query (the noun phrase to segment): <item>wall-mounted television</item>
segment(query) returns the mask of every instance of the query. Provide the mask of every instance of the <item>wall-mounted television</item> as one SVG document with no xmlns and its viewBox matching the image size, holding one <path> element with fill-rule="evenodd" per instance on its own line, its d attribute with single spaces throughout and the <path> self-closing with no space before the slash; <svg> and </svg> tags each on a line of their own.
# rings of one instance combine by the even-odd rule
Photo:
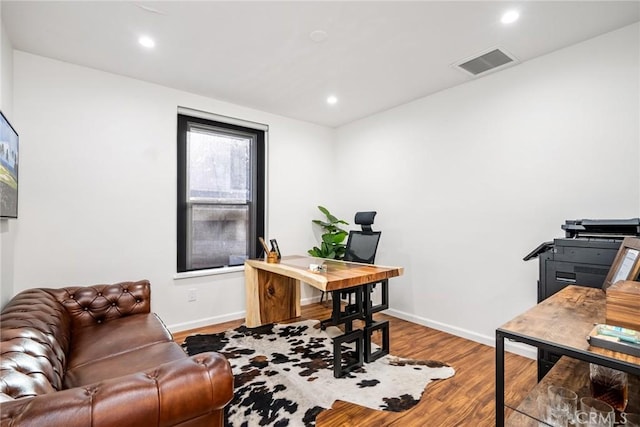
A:
<svg viewBox="0 0 640 427">
<path fill-rule="evenodd" d="M 18 134 L 8 121 L 4 114 L 0 111 L 0 214 L 1 218 L 18 218 L 18 187 L 19 139 Z"/>
</svg>

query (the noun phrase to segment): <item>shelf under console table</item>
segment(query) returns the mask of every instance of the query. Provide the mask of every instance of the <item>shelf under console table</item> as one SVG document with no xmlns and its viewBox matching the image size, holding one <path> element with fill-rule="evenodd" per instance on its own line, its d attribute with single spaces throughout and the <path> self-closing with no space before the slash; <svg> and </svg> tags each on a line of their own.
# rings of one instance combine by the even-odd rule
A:
<svg viewBox="0 0 640 427">
<path fill-rule="evenodd" d="M 512 427 L 539 427 L 542 423 L 543 416 L 537 403 L 539 398 L 546 398 L 548 386 L 553 385 L 565 387 L 576 392 L 578 398 L 590 396 L 589 371 L 589 363 L 563 356 L 536 386 L 514 409 L 512 413 L 505 421 L 505 426 Z M 628 388 L 628 404 L 624 412 L 633 413 L 640 413 L 640 377 L 630 374 Z"/>
<path fill-rule="evenodd" d="M 535 395 L 550 381 L 557 381 L 560 385 L 569 381 L 579 381 L 580 374 L 590 362 L 622 371 L 640 377 L 640 357 L 630 355 L 597 347 L 591 347 L 586 339 L 595 323 L 605 323 L 605 295 L 604 290 L 571 285 L 567 287 L 529 310 L 508 322 L 496 330 L 496 426 L 501 427 L 505 425 L 505 407 L 514 411 L 510 418 L 509 425 L 528 425 L 528 420 L 534 421 L 537 417 L 534 411 Z M 505 405 L 504 339 L 525 343 L 567 357 L 557 368 L 548 374 L 524 401 Z"/>
</svg>

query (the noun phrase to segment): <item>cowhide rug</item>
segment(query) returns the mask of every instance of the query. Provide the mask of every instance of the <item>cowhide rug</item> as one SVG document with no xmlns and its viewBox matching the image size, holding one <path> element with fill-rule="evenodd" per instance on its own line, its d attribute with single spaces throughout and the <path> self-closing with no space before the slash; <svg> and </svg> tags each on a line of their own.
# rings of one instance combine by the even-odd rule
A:
<svg viewBox="0 0 640 427">
<path fill-rule="evenodd" d="M 207 351 L 216 351 L 226 356 L 231 365 L 235 380 L 234 398 L 226 410 L 226 422 L 228 426 L 314 426 L 317 414 L 324 409 L 330 408 L 335 400 L 348 401 L 375 409 L 400 412 L 417 404 L 425 388 L 432 380 L 449 378 L 454 375 L 454 369 L 443 363 L 435 361 L 419 361 L 399 358 L 388 355 L 368 364 L 342 378 L 337 379 L 333 377 L 332 337 L 341 333 L 338 328 L 330 327 L 325 331 L 319 329 L 317 319 L 288 324 L 273 324 L 251 329 L 244 326 L 217 334 L 188 336 L 183 344 L 187 353 L 191 355 Z"/>
</svg>

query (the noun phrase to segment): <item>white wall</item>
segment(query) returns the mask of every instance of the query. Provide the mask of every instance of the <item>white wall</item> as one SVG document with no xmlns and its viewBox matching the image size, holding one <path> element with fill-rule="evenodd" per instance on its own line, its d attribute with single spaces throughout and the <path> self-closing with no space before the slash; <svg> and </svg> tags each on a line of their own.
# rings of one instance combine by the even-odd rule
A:
<svg viewBox="0 0 640 427">
<path fill-rule="evenodd" d="M 20 219 L 17 223 L 15 250 L 15 292 L 33 287 L 102 283 L 148 278 L 152 284 L 152 307 L 173 330 L 186 329 L 227 319 L 244 317 L 244 280 L 242 272 L 174 281 L 176 257 L 176 108 L 182 106 L 267 124 L 270 128 L 269 143 L 269 165 L 268 236 L 277 238 L 284 253 L 304 253 L 315 241 L 311 225 L 327 183 L 326 165 L 330 164 L 334 131 L 330 129 L 91 69 L 16 51 L 14 55 L 15 123 L 21 135 Z M 197 288 L 198 301 L 187 303 L 187 290 Z M 305 287 L 302 298 L 319 295 Z"/>
<path fill-rule="evenodd" d="M 15 234 L 13 224 L 15 219 L 0 219 L 0 307 L 3 307 L 13 295 L 13 251 Z M 7 34 L 2 21 L 0 6 L 0 110 L 12 121 L 13 113 L 13 49 L 11 41 Z"/>
<path fill-rule="evenodd" d="M 392 312 L 403 317 L 491 344 L 495 328 L 536 303 L 537 260 L 525 262 L 521 259 L 541 242 L 564 236 L 560 227 L 566 219 L 595 218 L 627 218 L 640 216 L 640 180 L 638 161 L 640 155 L 639 28 L 637 24 L 602 36 L 339 128 L 336 141 L 341 151 L 336 164 L 337 180 L 350 185 L 340 188 L 339 214 L 366 209 L 377 209 L 376 226 L 383 231 L 377 263 L 405 266 L 405 275 L 390 282 Z"/>
<path fill-rule="evenodd" d="M 14 55 L 14 121 L 21 134 L 20 219 L 15 224 L 13 291 L 39 286 L 61 286 L 146 278 L 153 282 L 153 308 L 175 331 L 242 316 L 245 302 L 242 273 L 175 281 L 175 114 L 178 105 L 270 124 L 269 237 L 277 237 L 285 253 L 304 253 L 315 241 L 309 219 L 319 217 L 316 204 L 325 204 L 338 216 L 352 221 L 354 211 L 377 209 L 376 227 L 384 231 L 377 262 L 405 266 L 405 276 L 392 280 L 391 302 L 394 314 L 492 344 L 495 327 L 535 303 L 537 261 L 523 262 L 522 257 L 541 242 L 561 235 L 560 226 L 565 219 L 634 217 L 640 215 L 638 39 L 638 24 L 348 125 L 336 131 L 175 90 L 16 51 Z M 187 303 L 187 289 L 198 289 L 198 302 Z M 318 295 L 305 288 L 303 297 Z"/>
</svg>

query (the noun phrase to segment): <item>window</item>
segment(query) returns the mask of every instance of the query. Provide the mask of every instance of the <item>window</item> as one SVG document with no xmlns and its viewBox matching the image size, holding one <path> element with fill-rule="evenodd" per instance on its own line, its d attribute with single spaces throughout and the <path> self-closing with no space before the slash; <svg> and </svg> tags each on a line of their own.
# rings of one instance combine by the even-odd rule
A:
<svg viewBox="0 0 640 427">
<path fill-rule="evenodd" d="M 239 121 L 231 119 L 232 123 L 191 116 L 178 113 L 178 172 L 177 235 L 178 239 L 177 270 L 183 272 L 224 267 L 244 264 L 244 259 L 257 257 L 259 244 L 258 237 L 264 235 L 265 219 L 265 180 L 266 126 L 256 124 L 256 128 L 238 125 Z"/>
</svg>

